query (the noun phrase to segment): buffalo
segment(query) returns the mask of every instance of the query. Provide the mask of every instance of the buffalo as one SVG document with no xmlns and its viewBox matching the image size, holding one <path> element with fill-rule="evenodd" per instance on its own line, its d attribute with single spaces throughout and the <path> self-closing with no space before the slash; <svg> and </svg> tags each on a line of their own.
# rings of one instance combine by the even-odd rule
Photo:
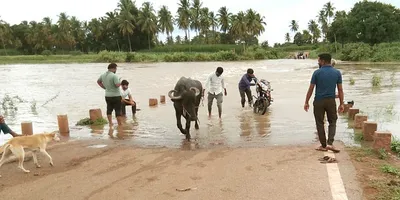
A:
<svg viewBox="0 0 400 200">
<path fill-rule="evenodd" d="M 175 112 L 176 114 L 177 126 L 181 133 L 185 135 L 187 140 L 190 140 L 191 137 L 190 132 L 191 121 L 195 121 L 195 129 L 199 129 L 198 120 L 198 112 L 199 106 L 201 99 L 200 93 L 203 89 L 202 85 L 200 81 L 185 77 L 181 77 L 176 84 L 174 90 L 169 91 L 168 95 L 174 103 Z M 186 120 L 186 125 L 185 129 L 182 128 L 181 117 L 182 115 Z"/>
</svg>

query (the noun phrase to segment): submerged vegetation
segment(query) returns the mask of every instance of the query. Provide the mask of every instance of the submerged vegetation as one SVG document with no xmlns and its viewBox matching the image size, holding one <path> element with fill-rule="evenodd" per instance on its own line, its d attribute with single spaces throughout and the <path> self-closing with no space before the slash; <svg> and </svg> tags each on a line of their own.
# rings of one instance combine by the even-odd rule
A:
<svg viewBox="0 0 400 200">
<path fill-rule="evenodd" d="M 90 118 L 85 118 L 80 120 L 75 124 L 78 126 L 85 126 L 90 125 L 99 126 L 103 125 L 108 124 L 108 123 L 107 119 L 102 118 L 98 118 L 98 119 L 94 121 L 90 120 Z"/>
</svg>

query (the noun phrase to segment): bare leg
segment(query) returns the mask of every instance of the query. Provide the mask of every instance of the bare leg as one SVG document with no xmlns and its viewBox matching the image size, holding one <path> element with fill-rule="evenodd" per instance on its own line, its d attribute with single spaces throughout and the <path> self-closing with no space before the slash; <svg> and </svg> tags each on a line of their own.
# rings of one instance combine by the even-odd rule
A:
<svg viewBox="0 0 400 200">
<path fill-rule="evenodd" d="M 222 110 L 223 95 L 221 92 L 220 94 L 218 94 L 216 98 L 217 98 L 217 105 L 218 109 L 219 117 L 221 120 Z"/>
<path fill-rule="evenodd" d="M 112 116 L 113 115 L 107 115 L 107 116 L 109 123 L 109 127 L 112 128 L 113 127 Z"/>
</svg>

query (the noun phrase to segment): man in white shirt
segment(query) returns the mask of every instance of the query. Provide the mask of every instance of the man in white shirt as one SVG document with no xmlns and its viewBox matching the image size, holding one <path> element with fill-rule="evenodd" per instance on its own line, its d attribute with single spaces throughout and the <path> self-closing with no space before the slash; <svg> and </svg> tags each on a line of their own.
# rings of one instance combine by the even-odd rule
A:
<svg viewBox="0 0 400 200">
<path fill-rule="evenodd" d="M 225 87 L 224 79 L 222 75 L 223 71 L 223 67 L 217 67 L 216 72 L 209 75 L 206 81 L 205 87 L 203 90 L 202 94 L 204 97 L 204 92 L 207 88 L 208 92 L 208 107 L 209 117 L 211 117 L 211 114 L 212 106 L 214 98 L 217 100 L 217 104 L 219 116 L 220 120 L 221 118 L 222 112 L 223 92 L 222 94 L 223 90 L 226 97 L 227 91 Z"/>
<path fill-rule="evenodd" d="M 133 99 L 130 89 L 128 88 L 129 84 L 130 83 L 126 80 L 122 80 L 121 85 L 120 91 L 121 93 L 121 113 L 123 117 L 126 117 L 126 108 L 124 108 L 128 105 L 131 105 L 132 107 L 132 114 L 134 119 L 136 112 L 136 103 Z"/>
</svg>

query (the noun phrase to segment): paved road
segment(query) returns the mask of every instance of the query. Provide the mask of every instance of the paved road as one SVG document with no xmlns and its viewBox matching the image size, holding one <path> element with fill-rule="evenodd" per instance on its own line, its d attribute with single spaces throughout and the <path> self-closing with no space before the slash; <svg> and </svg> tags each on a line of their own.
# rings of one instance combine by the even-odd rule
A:
<svg viewBox="0 0 400 200">
<path fill-rule="evenodd" d="M 43 167 L 39 169 L 35 169 L 31 160 L 24 165 L 31 170 L 31 174 L 24 174 L 16 168 L 16 163 L 5 164 L 0 170 L 2 177 L 0 181 L 1 186 L 0 193 L 3 199 L 77 199 L 149 199 L 153 200 L 178 199 L 241 199 L 296 200 L 336 200 L 345 198 L 333 198 L 332 191 L 337 191 L 341 183 L 335 185 L 331 182 L 341 177 L 343 181 L 347 199 L 354 200 L 361 199 L 362 192 L 355 178 L 355 171 L 346 152 L 342 152 L 336 155 L 341 176 L 337 177 L 331 168 L 329 178 L 326 164 L 319 163 L 318 158 L 322 157 L 324 153 L 313 150 L 314 146 L 303 146 L 252 148 L 217 148 L 200 150 L 161 149 L 145 149 L 113 144 L 109 142 L 108 146 L 103 148 L 87 148 L 88 145 L 104 143 L 103 140 L 87 142 L 75 142 L 57 146 L 48 151 L 54 158 L 55 167 L 50 167 L 45 157 L 41 156 L 39 161 Z M 193 189 L 188 191 L 177 191 L 177 189 L 191 188 Z"/>
</svg>

